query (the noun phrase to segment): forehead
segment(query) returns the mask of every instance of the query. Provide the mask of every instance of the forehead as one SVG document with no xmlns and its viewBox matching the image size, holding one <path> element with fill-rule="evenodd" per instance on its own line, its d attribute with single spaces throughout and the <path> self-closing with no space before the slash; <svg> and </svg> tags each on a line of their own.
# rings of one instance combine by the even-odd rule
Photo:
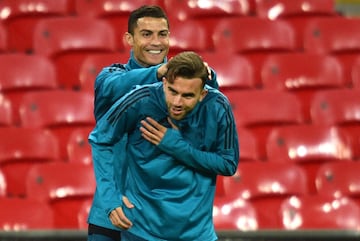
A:
<svg viewBox="0 0 360 241">
<path fill-rule="evenodd" d="M 137 21 L 137 25 L 135 29 L 136 31 L 149 30 L 154 32 L 163 31 L 169 30 L 167 20 L 164 18 L 145 17 L 141 18 L 140 17 Z"/>
</svg>

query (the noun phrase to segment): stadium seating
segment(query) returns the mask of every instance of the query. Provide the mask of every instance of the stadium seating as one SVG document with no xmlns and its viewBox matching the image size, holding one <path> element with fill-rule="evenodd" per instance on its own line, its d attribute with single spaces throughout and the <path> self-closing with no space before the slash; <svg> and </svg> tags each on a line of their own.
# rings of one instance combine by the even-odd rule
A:
<svg viewBox="0 0 360 241">
<path fill-rule="evenodd" d="M 280 203 L 287 197 L 294 195 L 304 195 L 308 193 L 307 177 L 305 171 L 293 163 L 278 163 L 269 161 L 267 162 L 240 162 L 237 171 L 234 176 L 223 178 L 225 196 L 234 198 L 232 199 L 241 198 L 247 200 L 253 205 L 257 213 L 258 227 L 262 229 L 267 228 L 280 228 L 280 223 L 276 216 L 280 209 Z"/>
<path fill-rule="evenodd" d="M 2 94 L 0 94 L 0 127 L 5 126 L 11 126 L 14 124 L 12 114 L 12 106 L 10 100 L 7 98 Z"/>
<path fill-rule="evenodd" d="M 80 83 L 78 75 L 79 71 L 79 67 L 86 56 L 92 53 L 106 53 L 115 51 L 116 47 L 114 31 L 108 23 L 99 19 L 84 17 L 75 17 L 67 16 L 40 20 L 34 31 L 34 53 L 45 56 L 51 59 L 55 65 L 57 72 L 58 81 L 62 88 L 76 89 L 80 89 Z"/>
<path fill-rule="evenodd" d="M 8 48 L 8 44 L 7 42 L 8 38 L 8 34 L 6 29 L 3 23 L 1 21 L 0 26 L 0 53 L 4 53 L 8 51 L 9 50 Z"/>
<path fill-rule="evenodd" d="M 360 18 L 344 18 L 322 18 L 314 19 L 308 22 L 304 29 L 304 51 L 309 52 L 331 54 L 338 58 L 341 63 L 342 63 L 346 80 L 349 84 L 351 81 L 351 69 L 356 58 L 360 52 Z"/>
<path fill-rule="evenodd" d="M 146 4 L 153 4 L 157 5 L 162 6 L 162 0 L 139 0 L 135 1 L 129 0 L 99 0 L 95 1 L 81 0 L 77 0 L 75 3 L 75 10 L 78 16 L 82 16 L 105 20 L 113 29 L 115 33 L 116 46 L 117 50 L 122 51 L 128 46 L 124 45 L 123 38 L 124 33 L 128 31 L 128 16 L 130 12 L 139 7 Z"/>
<path fill-rule="evenodd" d="M 266 154 L 265 145 L 268 133 L 274 126 L 283 125 L 293 125 L 303 123 L 303 117 L 300 100 L 296 96 L 289 92 L 268 90 L 234 90 L 226 89 L 222 91 L 230 100 L 233 110 L 237 126 L 249 128 L 255 135 L 258 143 L 259 153 L 262 160 L 267 159 Z"/>
<path fill-rule="evenodd" d="M 339 16 L 336 10 L 335 0 L 294 0 L 290 1 L 286 0 L 257 0 L 256 3 L 256 16 L 273 20 L 281 19 L 287 22 L 294 28 L 296 36 L 297 48 L 299 51 L 303 50 L 303 38 L 304 26 L 306 26 L 306 23 L 313 18 L 324 17 L 335 17 Z"/>
<path fill-rule="evenodd" d="M 244 57 L 236 54 L 228 54 L 221 51 L 211 52 L 207 52 L 201 53 L 202 58 L 207 62 L 209 66 L 215 70 L 217 75 L 217 80 L 219 84 L 221 90 L 226 88 L 235 89 L 249 89 L 256 88 L 257 83 L 254 76 L 254 70 L 252 65 L 250 61 Z"/>
<path fill-rule="evenodd" d="M 306 16 L 337 15 L 335 7 L 335 0 L 294 0 L 290 1 L 284 0 L 256 0 L 256 13 L 258 17 L 267 18 L 274 20 L 281 18 L 284 18 L 300 16 Z"/>
<path fill-rule="evenodd" d="M 2 127 L 0 130 L 0 155 L 0 167 L 5 176 L 7 187 L 7 194 L 10 196 L 25 196 L 25 183 L 24 178 L 30 167 L 36 163 L 43 162 L 54 162 L 60 160 L 57 138 L 50 132 L 43 129 L 35 128 Z"/>
<path fill-rule="evenodd" d="M 88 217 L 92 203 L 92 199 L 86 199 L 81 205 L 80 203 L 78 214 L 77 216 L 78 220 L 78 229 L 82 229 L 84 230 L 88 229 L 88 224 L 87 219 L 88 221 Z"/>
<path fill-rule="evenodd" d="M 305 169 L 307 174 L 309 187 L 308 188 L 311 193 L 316 193 L 315 182 L 316 173 L 320 165 L 327 162 L 344 161 L 352 161 L 353 155 L 349 137 L 346 132 L 338 128 L 324 125 L 304 125 L 285 126 L 273 128 L 269 134 L 266 145 L 268 160 L 275 162 L 281 162 L 294 163 L 300 165 Z"/>
<path fill-rule="evenodd" d="M 5 176 L 5 175 L 2 170 L 0 166 L 0 198 L 3 197 L 7 196 L 8 195 L 7 190 L 7 182 Z"/>
<path fill-rule="evenodd" d="M 360 167 L 360 162 L 355 161 L 353 162 L 336 162 L 326 163 L 322 165 L 317 173 L 316 178 L 316 189 L 318 195 L 328 196 L 336 198 L 343 197 L 348 197 L 360 204 L 360 179 L 359 175 Z"/>
<path fill-rule="evenodd" d="M 202 18 L 214 18 L 236 16 L 247 16 L 251 14 L 252 7 L 249 0 L 241 0 L 215 1 L 209 0 L 205 1 L 177 0 L 164 0 L 165 10 L 172 17 L 178 20 L 185 21 L 189 19 Z"/>
<path fill-rule="evenodd" d="M 49 18 L 57 16 L 65 16 L 71 13 L 71 0 L 55 0 L 57 1 L 49 0 L 3 0 L 0 4 L 0 11 L 2 13 L 2 19 L 7 31 L 8 39 L 8 49 L 13 52 L 23 52 L 29 53 L 33 52 L 33 38 L 32 38 L 34 29 L 39 20 L 46 18 Z"/>
<path fill-rule="evenodd" d="M 310 107 L 310 101 L 314 93 L 315 93 L 319 90 L 333 88 L 345 88 L 346 82 L 341 63 L 334 57 L 329 55 L 298 52 L 294 53 L 270 54 L 266 58 L 261 70 L 261 79 L 263 88 L 268 89 L 291 91 L 298 96 L 302 104 L 303 114 L 306 121 L 310 121 L 310 115 L 309 111 Z"/>
<path fill-rule="evenodd" d="M 360 159 L 360 152 L 359 148 L 360 142 L 360 119 L 359 115 L 360 109 L 360 90 L 354 89 L 337 89 L 335 90 L 325 90 L 317 92 L 314 97 L 311 101 L 311 105 L 310 109 L 312 122 L 317 124 L 324 125 L 335 125 L 342 129 L 346 130 L 351 139 L 351 143 L 353 152 L 353 159 Z"/>
<path fill-rule="evenodd" d="M 86 128 L 93 127 L 95 123 L 93 112 L 93 95 L 89 93 L 69 90 L 49 90 L 51 91 L 29 92 L 23 95 L 22 101 L 20 105 L 20 116 L 21 126 L 26 127 L 46 128 L 50 130 L 55 134 L 59 141 L 60 147 L 60 154 L 63 160 L 67 160 L 67 144 L 69 141 L 69 137 L 73 130 L 77 128 Z"/>
<path fill-rule="evenodd" d="M 54 214 L 52 210 L 48 204 L 41 202 L 24 198 L 18 198 L 0 197 L 0 205 L 1 209 L 0 222 L 0 230 L 5 231 L 14 231 L 18 232 L 25 231 L 46 230 L 50 230 L 55 228 L 54 221 Z"/>
<path fill-rule="evenodd" d="M 54 224 L 56 228 L 64 229 L 78 228 L 78 214 L 85 200 L 91 200 L 95 189 L 95 179 L 93 175 L 93 170 L 91 165 L 86 165 L 78 163 L 54 162 L 34 165 L 29 171 L 26 177 L 26 185 L 27 197 L 30 199 L 41 201 L 50 205 L 54 213 Z"/>
<path fill-rule="evenodd" d="M 351 75 L 352 87 L 358 89 L 360 89 L 360 57 L 357 57 L 354 62 L 354 63 L 351 68 Z"/>
<path fill-rule="evenodd" d="M 253 231 L 258 229 L 258 219 L 256 211 L 254 207 L 247 200 L 239 198 L 235 199 L 230 198 L 226 197 L 215 197 L 213 209 L 213 218 L 215 229 L 219 231 L 223 230 L 227 231 L 231 230 L 236 231 Z"/>
<path fill-rule="evenodd" d="M 254 67 L 255 75 L 255 79 L 260 79 L 259 73 L 265 57 L 271 52 L 291 52 L 296 50 L 296 37 L 294 29 L 287 22 L 280 20 L 274 21 L 267 19 L 248 17 L 236 17 L 232 18 L 224 18 L 219 20 L 213 27 L 213 36 L 214 49 L 217 51 L 230 52 L 245 55 L 250 60 Z"/>
<path fill-rule="evenodd" d="M 346 197 L 338 198 L 325 197 L 320 195 L 308 195 L 306 196 L 296 196 L 290 197 L 282 203 L 281 214 L 283 229 L 290 230 L 358 230 L 360 226 L 360 208 L 354 201 Z"/>
<path fill-rule="evenodd" d="M 180 21 L 172 21 L 171 24 L 170 45 L 169 54 L 169 58 L 170 58 L 180 52 L 189 50 L 198 52 L 200 54 L 203 52 L 209 51 L 212 45 L 212 42 L 209 42 L 208 35 L 207 31 L 205 27 L 201 22 L 190 19 L 186 21 L 186 24 Z"/>
<path fill-rule="evenodd" d="M 256 161 L 260 160 L 260 155 L 256 136 L 255 135 L 251 130 L 244 127 L 237 127 L 237 131 L 239 139 L 240 151 L 240 157 L 239 161 L 241 162 L 248 161 Z"/>
<path fill-rule="evenodd" d="M 22 53 L 9 53 L 0 55 L 0 89 L 11 102 L 13 111 L 13 121 L 15 124 L 19 124 L 19 117 L 18 108 L 23 94 L 30 90 L 33 91 L 58 88 L 58 84 L 57 80 L 55 67 L 49 59 L 43 56 L 37 55 L 29 55 Z"/>
<path fill-rule="evenodd" d="M 114 63 L 127 63 L 129 57 L 129 53 L 121 53 L 115 52 L 117 53 L 112 53 L 92 54 L 87 56 L 83 61 L 81 66 L 79 70 L 80 88 L 82 91 L 86 91 L 92 94 L 94 93 L 94 84 L 96 77 L 103 68 L 110 65 Z"/>
<path fill-rule="evenodd" d="M 71 134 L 70 132 L 69 139 L 67 145 L 67 151 L 68 155 L 67 159 L 69 162 L 73 162 L 87 164 L 92 164 L 92 161 L 91 148 L 88 142 L 88 137 L 93 128 L 94 127 L 87 127 L 83 128 L 75 129 Z"/>
</svg>

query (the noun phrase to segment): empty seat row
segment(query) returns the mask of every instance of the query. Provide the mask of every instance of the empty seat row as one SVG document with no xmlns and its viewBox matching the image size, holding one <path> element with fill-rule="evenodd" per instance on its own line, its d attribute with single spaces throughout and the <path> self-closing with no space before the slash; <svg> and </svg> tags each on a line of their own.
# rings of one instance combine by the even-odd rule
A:
<svg viewBox="0 0 360 241">
<path fill-rule="evenodd" d="M 339 162 L 325 163 L 320 167 L 316 177 L 316 185 L 318 193 L 314 196 L 308 193 L 306 176 L 304 170 L 292 163 L 246 162 L 248 163 L 240 163 L 236 174 L 231 177 L 222 177 L 225 193 L 215 196 L 213 215 L 216 229 L 229 229 L 246 231 L 264 229 L 282 229 L 291 230 L 312 228 L 317 229 L 358 229 L 360 220 L 359 213 L 360 207 L 359 190 L 350 187 L 357 186 L 360 180 L 357 174 L 360 169 L 360 162 Z M 28 194 L 26 198 L 0 196 L 0 205 L 7 206 L 0 218 L 0 225 L 1 229 L 13 230 L 55 228 L 86 228 L 86 220 L 95 186 L 92 167 L 88 165 L 63 163 L 55 163 L 34 164 L 26 177 L 26 190 Z M 29 216 L 35 210 L 34 217 Z M 22 204 L 25 209 L 18 208 Z M 300 217 L 303 222 L 297 222 Z"/>
<path fill-rule="evenodd" d="M 205 52 L 201 53 L 204 60 L 217 72 L 220 89 L 273 89 L 306 92 L 310 90 L 329 88 L 360 88 L 360 57 L 355 58 L 352 65 L 344 67 L 338 58 L 329 54 L 297 53 L 269 53 L 264 55 L 261 62 L 256 63 L 246 55 L 217 52 Z M 92 94 L 96 76 L 102 68 L 113 63 L 125 63 L 129 57 L 128 53 L 111 52 L 101 53 L 88 52 L 86 53 L 73 50 L 71 55 L 68 51 L 66 60 L 57 61 L 40 54 L 29 55 L 21 53 L 0 54 L 0 91 L 4 93 L 38 89 L 53 89 L 57 88 L 67 89 L 84 90 Z"/>
</svg>

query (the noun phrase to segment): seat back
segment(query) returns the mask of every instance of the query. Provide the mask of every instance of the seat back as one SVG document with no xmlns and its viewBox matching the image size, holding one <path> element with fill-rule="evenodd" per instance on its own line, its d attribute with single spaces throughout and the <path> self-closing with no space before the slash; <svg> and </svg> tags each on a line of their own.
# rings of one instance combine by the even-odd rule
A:
<svg viewBox="0 0 360 241">
<path fill-rule="evenodd" d="M 251 203 L 244 199 L 234 199 L 226 197 L 215 197 L 213 208 L 213 218 L 215 229 L 218 231 L 230 231 L 228 230 L 237 231 L 253 231 L 258 229 L 258 219 L 257 214 L 255 208 L 251 204 Z"/>
<path fill-rule="evenodd" d="M 63 17 L 40 20 L 34 31 L 34 49 L 36 54 L 47 56 L 52 59 L 56 67 L 58 80 L 60 85 L 65 88 L 78 89 L 80 86 L 78 74 L 78 66 L 81 66 L 82 62 L 87 55 L 91 53 L 111 52 L 115 51 L 116 47 L 114 31 L 110 25 L 106 21 L 94 18 L 84 17 L 74 17 L 68 16 Z"/>
<path fill-rule="evenodd" d="M 11 52 L 15 52 L 32 53 L 34 45 L 33 38 L 32 38 L 34 29 L 39 20 L 52 17 L 65 16 L 71 14 L 71 0 L 59 0 L 55 1 L 51 0 L 15 0 L 17 1 L 9 0 L 1 1 L 0 12 L 8 13 L 3 15 L 3 22 L 6 27 L 8 34 L 8 47 Z"/>
<path fill-rule="evenodd" d="M 254 69 L 250 61 L 246 58 L 242 56 L 235 54 L 228 54 L 221 52 L 216 51 L 214 52 L 210 52 L 200 53 L 205 62 L 207 62 L 209 66 L 215 70 L 217 75 L 217 80 L 219 84 L 221 90 L 229 88 L 230 89 L 251 89 L 255 88 L 257 84 L 257 80 L 255 78 Z"/>
<path fill-rule="evenodd" d="M 91 147 L 89 143 L 88 142 L 88 137 L 90 133 L 93 129 L 92 127 L 84 127 L 86 128 L 81 128 L 75 129 L 71 134 L 70 132 L 69 140 L 67 144 L 68 161 L 71 162 L 81 163 L 88 164 L 92 164 L 92 158 Z"/>
<path fill-rule="evenodd" d="M 11 102 L 7 97 L 2 94 L 0 94 L 0 126 L 10 126 L 14 125 L 13 119 L 13 115 L 12 113 L 13 111 Z"/>
<path fill-rule="evenodd" d="M 352 162 L 336 162 L 326 163 L 321 166 L 318 171 L 316 177 L 316 190 L 319 195 L 334 197 L 348 197 L 354 200 L 360 205 L 360 180 L 359 175 L 360 167 L 360 163 L 356 161 Z"/>
<path fill-rule="evenodd" d="M 50 129 L 58 138 L 60 147 L 60 155 L 65 161 L 67 157 L 67 145 L 70 133 L 76 128 L 93 127 L 95 123 L 93 112 L 93 95 L 89 93 L 69 90 L 52 90 L 54 91 L 30 92 L 25 94 L 20 105 L 20 119 L 22 127 L 33 127 Z"/>
<path fill-rule="evenodd" d="M 274 20 L 281 18 L 289 18 L 299 16 L 329 16 L 337 15 L 336 9 L 335 0 L 294 0 L 290 1 L 284 0 L 256 0 L 256 12 L 257 16 Z"/>
<path fill-rule="evenodd" d="M 298 99 L 294 94 L 282 91 L 262 90 L 233 90 L 227 89 L 222 91 L 229 99 L 232 106 L 237 126 L 249 128 L 255 135 L 257 139 L 260 156 L 260 159 L 267 159 L 266 154 L 265 145 L 268 133 L 274 126 L 283 125 L 291 125 L 298 124 L 303 122 L 303 115 L 300 101 Z"/>
<path fill-rule="evenodd" d="M 9 196 L 25 196 L 25 183 L 23 177 L 25 177 L 30 167 L 36 163 L 43 162 L 52 162 L 60 160 L 59 147 L 56 137 L 51 132 L 44 129 L 36 128 L 3 127 L 0 130 L 0 141 L 0 166 L 5 176 L 7 184 L 7 192 Z"/>
<path fill-rule="evenodd" d="M 317 18 L 308 22 L 304 30 L 304 50 L 308 52 L 332 54 L 342 63 L 346 80 L 351 83 L 351 70 L 354 63 L 359 54 L 360 48 L 360 19 L 356 18 L 342 18 L 338 17 L 336 18 Z"/>
<path fill-rule="evenodd" d="M 1 209 L 0 222 L 0 229 L 6 231 L 15 231 L 38 230 L 49 230 L 55 228 L 54 221 L 54 214 L 52 210 L 48 204 L 41 202 L 24 198 L 18 198 L 0 197 L 0 205 Z"/>
<path fill-rule="evenodd" d="M 336 127 L 321 125 L 295 125 L 293 126 L 288 126 L 276 127 L 271 130 L 268 137 L 266 145 L 268 159 L 275 162 L 292 162 L 302 166 L 306 171 L 309 182 L 309 189 L 311 193 L 316 193 L 315 184 L 315 177 L 319 166 L 325 162 L 336 161 L 348 161 L 352 160 L 353 156 L 350 139 L 346 132 Z"/>
<path fill-rule="evenodd" d="M 55 214 L 55 224 L 57 228 L 78 228 L 78 215 L 80 208 L 84 201 L 92 198 L 95 188 L 95 180 L 92 167 L 91 165 L 85 165 L 81 163 L 73 163 L 58 162 L 54 163 L 47 163 L 35 165 L 30 169 L 26 179 L 27 196 L 31 199 L 41 201 L 50 204 Z"/>
<path fill-rule="evenodd" d="M 86 91 L 92 94 L 94 93 L 94 85 L 96 77 L 103 68 L 111 65 L 112 64 L 119 63 L 123 64 L 128 62 L 129 57 L 129 53 L 120 53 L 116 52 L 114 53 L 109 53 L 91 54 L 86 57 L 82 63 L 79 71 L 80 87 L 81 91 Z"/>
<path fill-rule="evenodd" d="M 339 127 L 347 132 L 351 140 L 351 144 L 353 153 L 353 159 L 360 159 L 360 152 L 359 148 L 360 142 L 360 118 L 358 113 L 360 112 L 360 91 L 357 89 L 335 89 L 333 90 L 328 90 L 320 91 L 316 93 L 311 101 L 310 111 L 311 115 L 311 119 L 313 123 L 324 125 L 334 125 Z"/>
<path fill-rule="evenodd" d="M 259 228 L 276 228 L 280 227 L 279 221 L 274 214 L 280 210 L 280 203 L 287 197 L 294 195 L 303 195 L 308 193 L 307 177 L 305 171 L 293 163 L 259 162 L 244 162 L 239 164 L 238 169 L 234 176 L 223 178 L 225 196 L 228 196 L 236 198 L 242 198 L 248 200 L 256 209 L 258 217 L 258 224 Z"/>
<path fill-rule="evenodd" d="M 360 225 L 360 208 L 354 201 L 346 197 L 338 198 L 326 197 L 319 195 L 307 195 L 303 196 L 296 196 L 290 197 L 282 203 L 281 211 L 282 229 L 291 230 L 314 229 L 319 229 L 328 230 L 332 229 L 339 230 L 358 230 Z"/>
<path fill-rule="evenodd" d="M 319 89 L 342 88 L 346 87 L 347 83 L 341 63 L 334 57 L 326 54 L 316 54 L 301 52 L 302 53 L 296 52 L 297 53 L 270 54 L 265 60 L 261 70 L 261 79 L 263 88 L 268 89 L 273 89 L 291 91 L 301 100 L 303 112 L 305 120 L 310 121 L 310 115 L 309 111 L 310 107 L 310 101 L 314 93 L 316 93 Z"/>
<path fill-rule="evenodd" d="M 271 52 L 290 52 L 296 50 L 296 38 L 294 29 L 287 22 L 280 20 L 274 21 L 267 19 L 248 17 L 234 17 L 232 18 L 225 18 L 221 19 L 215 24 L 212 36 L 215 50 L 219 51 L 235 53 L 245 55 L 251 62 L 254 67 L 256 79 L 260 80 L 260 70 L 265 57 Z"/>
</svg>

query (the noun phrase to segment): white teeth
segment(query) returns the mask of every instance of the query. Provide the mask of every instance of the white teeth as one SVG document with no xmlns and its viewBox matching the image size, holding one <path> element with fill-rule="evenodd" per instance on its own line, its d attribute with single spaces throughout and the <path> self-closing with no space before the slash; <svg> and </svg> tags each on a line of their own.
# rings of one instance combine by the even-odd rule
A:
<svg viewBox="0 0 360 241">
<path fill-rule="evenodd" d="M 149 50 L 148 52 L 152 53 L 153 54 L 160 54 L 161 52 L 161 50 Z"/>
</svg>

